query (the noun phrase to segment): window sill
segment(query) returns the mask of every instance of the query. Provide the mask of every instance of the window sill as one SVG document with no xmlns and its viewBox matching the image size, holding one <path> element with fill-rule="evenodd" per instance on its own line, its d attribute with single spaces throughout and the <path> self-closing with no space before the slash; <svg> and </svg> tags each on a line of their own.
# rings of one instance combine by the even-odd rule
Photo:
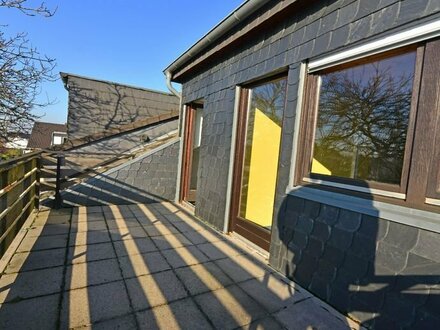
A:
<svg viewBox="0 0 440 330">
<path fill-rule="evenodd" d="M 432 212 L 396 205 L 378 201 L 374 201 L 339 193 L 326 191 L 314 188 L 300 186 L 288 188 L 287 193 L 293 196 L 341 208 L 368 215 L 411 226 L 435 232 L 440 233 L 440 214 Z"/>
<path fill-rule="evenodd" d="M 407 196 L 405 194 L 396 192 L 389 191 L 367 187 L 361 187 L 353 185 L 317 179 L 313 179 L 308 177 L 304 177 L 303 180 L 304 182 L 309 183 L 328 186 L 330 187 L 339 188 L 365 193 L 377 195 L 382 196 L 395 198 L 404 200 Z"/>
</svg>

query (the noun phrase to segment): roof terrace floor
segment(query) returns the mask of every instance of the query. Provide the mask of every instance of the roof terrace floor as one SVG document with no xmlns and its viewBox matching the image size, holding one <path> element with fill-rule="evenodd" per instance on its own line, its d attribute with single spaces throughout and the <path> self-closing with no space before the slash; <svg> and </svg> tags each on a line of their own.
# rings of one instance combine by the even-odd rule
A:
<svg viewBox="0 0 440 330">
<path fill-rule="evenodd" d="M 155 203 L 118 206 L 90 207 L 40 211 L 32 223 L 26 223 L 13 245 L 15 249 L 4 266 L 0 282 L 0 329 L 57 329 L 80 328 L 107 329 L 279 329 L 349 329 L 357 325 L 309 293 L 273 270 L 263 255 L 236 237 L 217 232 L 172 203 Z"/>
</svg>

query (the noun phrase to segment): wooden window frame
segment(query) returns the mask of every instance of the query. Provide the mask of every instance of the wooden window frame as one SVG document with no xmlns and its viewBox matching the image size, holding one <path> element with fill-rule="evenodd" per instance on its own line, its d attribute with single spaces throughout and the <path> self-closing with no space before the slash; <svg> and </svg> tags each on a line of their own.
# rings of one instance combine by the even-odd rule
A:
<svg viewBox="0 0 440 330">
<path fill-rule="evenodd" d="M 440 58 L 435 53 L 440 51 L 440 41 L 436 40 L 412 45 L 355 60 L 311 73 L 305 75 L 303 109 L 299 127 L 298 146 L 298 153 L 293 182 L 294 186 L 306 186 L 327 190 L 418 208 L 439 211 L 437 207 L 428 206 L 425 202 L 425 197 L 431 196 L 430 191 L 433 179 L 428 179 L 429 174 L 427 163 L 432 170 L 437 166 L 437 175 L 440 180 L 440 171 L 438 167 L 440 159 L 440 149 L 438 141 L 436 148 L 437 161 L 431 160 L 433 145 L 429 156 L 426 149 L 427 139 L 426 134 L 430 134 L 440 141 L 440 133 L 431 128 L 426 133 L 424 129 L 429 121 L 435 121 L 440 128 L 440 111 L 434 111 L 432 103 L 435 98 L 432 94 L 437 92 L 428 87 L 428 91 L 423 91 L 423 86 L 429 86 L 434 78 L 426 76 L 428 70 L 435 70 L 440 75 L 440 70 L 434 67 L 434 62 Z M 402 172 L 400 184 L 391 184 L 314 174 L 311 171 L 316 124 L 317 124 L 320 83 L 320 75 L 406 53 L 416 51 L 416 61 L 414 75 L 413 88 Z M 433 62 L 428 69 L 426 63 Z M 440 193 L 436 193 L 436 197 L 440 198 Z M 420 155 L 420 148 L 424 151 Z"/>
<path fill-rule="evenodd" d="M 439 205 L 440 207 L 440 121 L 439 114 L 437 114 L 436 122 L 435 137 L 433 140 L 434 142 L 434 152 L 431 161 L 429 173 L 433 174 L 432 175 L 432 179 L 428 181 L 426 199 L 425 201 L 430 204 Z M 440 107 L 440 103 L 438 106 Z"/>
</svg>

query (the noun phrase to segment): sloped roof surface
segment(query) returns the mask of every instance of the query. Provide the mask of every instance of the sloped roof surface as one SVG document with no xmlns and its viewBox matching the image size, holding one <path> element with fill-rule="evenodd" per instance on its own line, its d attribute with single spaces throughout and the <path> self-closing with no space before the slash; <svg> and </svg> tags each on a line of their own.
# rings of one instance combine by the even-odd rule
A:
<svg viewBox="0 0 440 330">
<path fill-rule="evenodd" d="M 165 115 L 170 115 L 176 113 L 179 109 L 180 100 L 175 96 L 168 93 L 107 81 L 65 73 L 60 73 L 66 88 L 69 92 L 68 117 L 67 122 L 68 134 L 69 140 L 74 140 L 116 129 L 120 130 L 126 126 L 147 119 Z"/>
<path fill-rule="evenodd" d="M 35 122 L 29 140 L 28 144 L 28 148 L 49 148 L 51 145 L 52 132 L 67 132 L 66 125 L 62 124 L 42 122 Z"/>
</svg>

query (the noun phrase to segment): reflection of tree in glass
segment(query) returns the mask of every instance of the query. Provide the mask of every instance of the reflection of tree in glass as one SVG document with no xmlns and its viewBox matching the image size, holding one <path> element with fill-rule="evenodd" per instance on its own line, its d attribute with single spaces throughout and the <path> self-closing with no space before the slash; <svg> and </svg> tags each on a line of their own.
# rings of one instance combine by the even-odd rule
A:
<svg viewBox="0 0 440 330">
<path fill-rule="evenodd" d="M 284 107 L 286 88 L 286 79 L 277 81 L 257 87 L 252 90 L 252 108 L 256 108 L 260 110 L 266 114 L 270 118 L 279 125 L 281 126 Z"/>
<path fill-rule="evenodd" d="M 397 63 L 391 64 L 390 59 L 342 71 L 326 74 L 322 78 L 315 144 L 314 157 L 331 170 L 333 175 L 391 183 L 400 183 L 410 108 L 413 78 L 414 74 L 414 61 L 412 67 L 398 68 Z M 414 54 L 406 54 L 406 57 Z"/>
</svg>

